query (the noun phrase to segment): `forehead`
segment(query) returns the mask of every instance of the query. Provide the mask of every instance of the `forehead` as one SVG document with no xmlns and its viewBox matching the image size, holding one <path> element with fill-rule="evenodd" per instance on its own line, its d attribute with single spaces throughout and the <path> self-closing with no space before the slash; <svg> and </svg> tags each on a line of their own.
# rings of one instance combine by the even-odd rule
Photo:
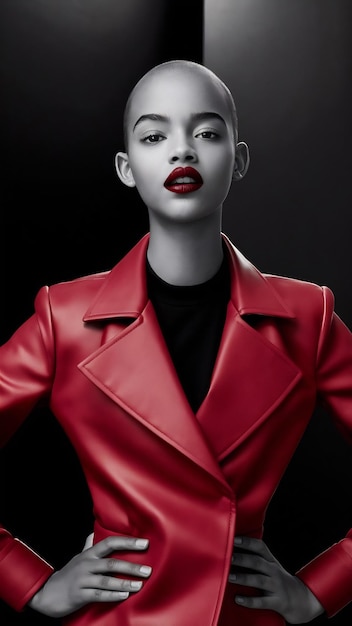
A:
<svg viewBox="0 0 352 626">
<path fill-rule="evenodd" d="M 176 116 L 187 117 L 194 113 L 208 111 L 218 113 L 231 124 L 231 116 L 223 87 L 220 82 L 208 74 L 186 68 L 179 67 L 159 70 L 144 77 L 137 85 L 132 95 L 128 120 L 128 126 L 132 127 L 140 116 L 154 113 L 171 117 Z"/>
</svg>

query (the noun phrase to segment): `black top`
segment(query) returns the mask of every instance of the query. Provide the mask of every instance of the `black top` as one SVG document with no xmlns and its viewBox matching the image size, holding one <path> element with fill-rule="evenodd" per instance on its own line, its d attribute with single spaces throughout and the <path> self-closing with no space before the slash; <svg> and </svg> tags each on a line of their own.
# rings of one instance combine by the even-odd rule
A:
<svg viewBox="0 0 352 626">
<path fill-rule="evenodd" d="M 153 305 L 164 337 L 177 373 L 191 407 L 194 412 L 198 410 L 208 390 L 225 320 L 227 305 L 230 295 L 230 274 L 227 260 L 225 256 L 219 270 L 211 279 L 203 283 L 190 286 L 175 286 L 164 281 L 154 272 L 147 260 L 147 282 L 148 294 Z"/>
</svg>

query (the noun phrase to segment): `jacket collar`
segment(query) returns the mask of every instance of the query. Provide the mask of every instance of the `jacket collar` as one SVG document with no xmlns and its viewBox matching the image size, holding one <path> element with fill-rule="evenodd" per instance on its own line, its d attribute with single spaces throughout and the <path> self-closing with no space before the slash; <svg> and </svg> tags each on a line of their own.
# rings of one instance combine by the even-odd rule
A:
<svg viewBox="0 0 352 626">
<path fill-rule="evenodd" d="M 138 318 L 144 309 L 148 301 L 146 282 L 146 256 L 149 239 L 148 232 L 107 275 L 95 299 L 84 315 L 83 321 L 87 322 L 95 320 L 119 318 Z M 287 318 L 294 318 L 294 314 L 290 311 L 282 301 L 279 295 L 265 276 L 251 263 L 244 256 L 232 243 L 226 235 L 221 234 L 229 257 L 231 277 L 231 300 L 235 308 L 241 316 L 252 314 Z"/>
<path fill-rule="evenodd" d="M 293 316 L 287 309 L 267 278 L 245 259 L 224 235 L 224 243 L 229 256 L 232 279 L 232 291 L 221 340 L 209 390 L 196 415 L 192 411 L 184 393 L 159 326 L 154 309 L 148 298 L 146 286 L 146 254 L 149 236 L 145 236 L 103 279 L 103 284 L 83 320 L 106 320 L 100 346 L 77 365 L 84 375 L 116 404 L 165 442 L 222 483 L 223 488 L 229 489 L 219 464 L 281 404 L 301 378 L 301 372 L 285 353 L 249 324 L 246 315 L 253 314 L 288 318 Z M 257 387 L 261 393 L 252 393 Z"/>
</svg>

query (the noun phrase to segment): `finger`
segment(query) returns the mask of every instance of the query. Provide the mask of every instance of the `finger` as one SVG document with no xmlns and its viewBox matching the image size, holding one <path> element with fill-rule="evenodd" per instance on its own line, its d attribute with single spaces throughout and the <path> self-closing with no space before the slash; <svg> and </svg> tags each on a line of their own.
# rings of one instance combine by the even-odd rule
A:
<svg viewBox="0 0 352 626">
<path fill-rule="evenodd" d="M 246 586 L 268 592 L 273 592 L 274 590 L 273 579 L 265 575 L 255 574 L 244 574 L 240 573 L 232 574 L 232 572 L 229 576 L 229 582 L 238 584 L 242 586 Z"/>
<path fill-rule="evenodd" d="M 271 595 L 261 597 L 236 595 L 235 598 L 235 602 L 240 605 L 248 608 L 257 609 L 268 609 L 275 610 L 275 599 Z"/>
<path fill-rule="evenodd" d="M 93 531 L 92 533 L 88 535 L 85 541 L 84 547 L 83 547 L 82 551 L 84 551 L 91 547 L 92 547 L 93 543 L 94 533 Z"/>
<path fill-rule="evenodd" d="M 112 576 L 116 574 L 124 574 L 130 576 L 136 576 L 145 578 L 150 576 L 152 569 L 149 565 L 141 564 L 136 564 L 128 561 L 112 558 L 103 558 L 101 559 L 92 560 L 89 564 L 89 571 L 93 574 L 109 574 Z"/>
<path fill-rule="evenodd" d="M 124 536 L 112 536 L 107 537 L 99 542 L 89 549 L 91 551 L 91 555 L 99 558 L 105 556 L 114 551 L 124 550 L 128 551 L 135 550 L 145 550 L 149 544 L 149 540 L 144 538 L 139 538 Z"/>
<path fill-rule="evenodd" d="M 272 570 L 272 564 L 262 557 L 256 554 L 242 553 L 236 553 L 232 555 L 231 564 L 235 566 L 245 568 L 259 572 L 268 576 Z"/>
<path fill-rule="evenodd" d="M 243 549 L 247 551 L 256 553 L 260 555 L 264 558 L 268 560 L 275 561 L 275 558 L 263 540 L 255 538 L 243 536 L 237 536 L 234 540 L 234 545 L 235 547 Z"/>
<path fill-rule="evenodd" d="M 94 602 L 119 602 L 127 599 L 130 595 L 128 591 L 120 591 L 99 589 L 91 588 L 82 589 L 82 606 L 89 603 Z"/>
<path fill-rule="evenodd" d="M 142 588 L 143 584 L 143 580 L 135 580 L 123 579 L 115 577 L 102 574 L 97 575 L 92 575 L 86 578 L 86 580 L 82 582 L 82 589 L 98 589 L 106 591 L 136 593 Z"/>
</svg>

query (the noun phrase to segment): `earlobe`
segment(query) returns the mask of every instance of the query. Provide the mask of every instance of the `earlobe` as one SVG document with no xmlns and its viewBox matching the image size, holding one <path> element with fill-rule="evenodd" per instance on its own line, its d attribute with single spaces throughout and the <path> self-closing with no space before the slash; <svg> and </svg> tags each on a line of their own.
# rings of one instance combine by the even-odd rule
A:
<svg viewBox="0 0 352 626">
<path fill-rule="evenodd" d="M 234 167 L 233 175 L 232 177 L 234 181 L 238 181 L 242 180 L 247 173 L 250 161 L 249 150 L 248 145 L 244 142 L 239 142 L 236 146 L 235 162 Z"/>
<path fill-rule="evenodd" d="M 115 166 L 117 174 L 120 179 L 126 186 L 131 187 L 135 187 L 135 182 L 132 173 L 127 153 L 123 152 L 118 152 L 115 157 Z"/>
</svg>

